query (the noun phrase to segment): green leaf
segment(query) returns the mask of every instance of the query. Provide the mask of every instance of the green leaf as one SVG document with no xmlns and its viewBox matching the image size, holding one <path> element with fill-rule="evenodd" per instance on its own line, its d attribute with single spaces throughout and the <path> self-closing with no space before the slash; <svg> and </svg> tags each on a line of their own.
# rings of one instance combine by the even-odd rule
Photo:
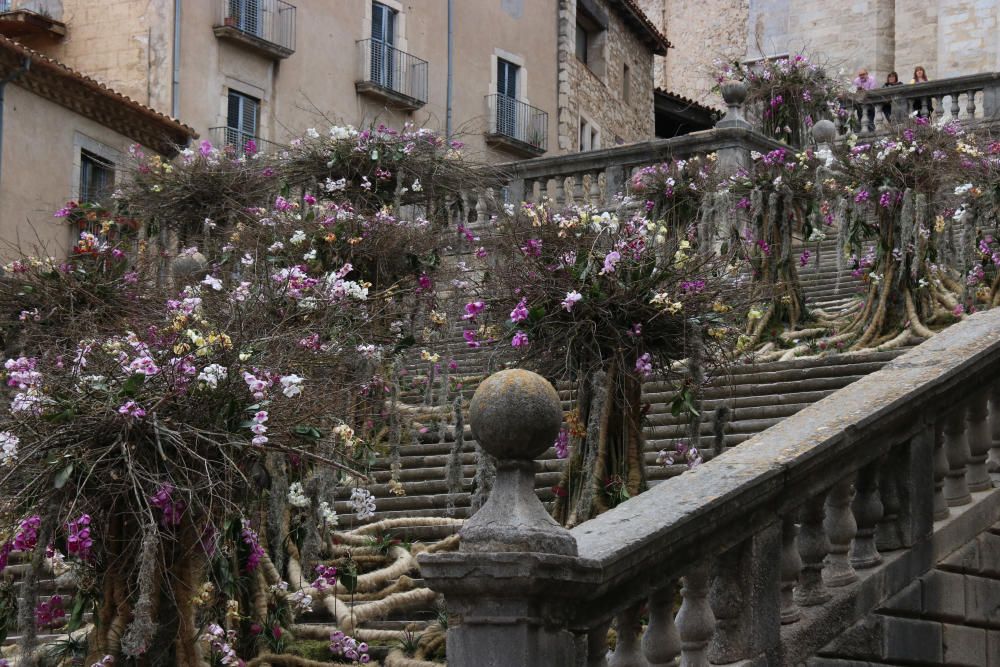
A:
<svg viewBox="0 0 1000 667">
<path fill-rule="evenodd" d="M 356 572 L 350 570 L 346 570 L 339 573 L 340 582 L 344 585 L 349 594 L 353 594 L 357 591 L 358 576 Z"/>
<path fill-rule="evenodd" d="M 317 428 L 309 426 L 300 425 L 293 428 L 293 433 L 301 437 L 315 440 L 319 440 L 322 436 L 322 434 Z"/>
<path fill-rule="evenodd" d="M 82 626 L 85 610 L 90 598 L 79 593 L 74 597 L 74 601 L 68 624 L 67 623 L 66 632 L 72 632 L 78 629 Z"/>
<path fill-rule="evenodd" d="M 68 481 L 73 471 L 74 467 L 74 463 L 70 463 L 55 476 L 54 485 L 56 489 L 61 489 Z"/>
<path fill-rule="evenodd" d="M 124 384 L 121 392 L 123 396 L 130 398 L 135 398 L 138 390 L 146 378 L 143 374 L 136 373 L 129 377 L 129 378 Z"/>
<path fill-rule="evenodd" d="M 545 315 L 545 311 L 544 307 L 540 306 L 534 306 L 529 309 L 529 321 L 534 322 L 540 321 Z"/>
</svg>

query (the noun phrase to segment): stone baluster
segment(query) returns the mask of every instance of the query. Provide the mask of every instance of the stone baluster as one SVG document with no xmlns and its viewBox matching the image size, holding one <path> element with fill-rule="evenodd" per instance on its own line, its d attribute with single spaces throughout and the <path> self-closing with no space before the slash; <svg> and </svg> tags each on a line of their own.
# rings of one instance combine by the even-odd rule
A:
<svg viewBox="0 0 1000 667">
<path fill-rule="evenodd" d="M 944 97 L 943 93 L 942 95 L 935 95 L 931 97 L 934 101 L 932 113 L 939 119 L 945 115 Z"/>
<path fill-rule="evenodd" d="M 875 460 L 864 467 L 857 473 L 856 494 L 852 506 L 857 526 L 857 530 L 852 546 L 850 561 L 855 570 L 873 567 L 881 563 L 882 558 L 877 549 L 876 534 L 877 525 L 883 514 L 883 507 L 879 490 L 879 470 L 882 460 Z"/>
<path fill-rule="evenodd" d="M 569 617 L 579 606 L 577 595 L 581 589 L 576 568 L 577 544 L 572 534 L 553 520 L 535 493 L 535 458 L 544 452 L 555 438 L 562 422 L 561 402 L 553 386 L 536 374 L 522 370 L 505 370 L 488 377 L 476 390 L 469 408 L 471 426 L 481 447 L 497 459 L 496 479 L 488 500 L 462 527 L 459 551 L 418 555 L 421 574 L 429 588 L 444 595 L 447 613 L 454 621 L 448 628 L 448 662 L 457 667 L 496 664 L 497 655 L 503 655 L 503 664 L 530 667 L 570 667 L 576 664 L 576 636 L 568 629 Z"/>
<path fill-rule="evenodd" d="M 518 206 L 525 200 L 527 189 L 531 184 L 524 179 L 513 179 L 508 185 L 506 191 L 506 196 L 504 202 Z"/>
<path fill-rule="evenodd" d="M 943 430 L 943 420 L 937 420 L 934 425 L 933 432 L 934 441 L 933 464 L 934 495 L 933 500 L 933 520 L 941 520 L 947 518 L 951 513 L 944 492 L 945 479 L 949 469 L 945 440 Z"/>
<path fill-rule="evenodd" d="M 795 602 L 801 606 L 816 606 L 824 603 L 831 597 L 824 584 L 822 574 L 825 559 L 830 552 L 830 544 L 824 528 L 826 491 L 817 494 L 803 505 L 801 515 L 801 528 L 798 540 L 800 553 L 803 563 L 798 586 L 795 592 Z"/>
<path fill-rule="evenodd" d="M 647 628 L 642 640 L 643 654 L 650 667 L 674 667 L 681 652 L 681 641 L 679 632 L 674 620 L 674 603 L 677 590 L 676 582 L 672 582 L 667 586 L 654 592 L 650 597 L 648 603 L 649 619 Z"/>
<path fill-rule="evenodd" d="M 901 536 L 899 532 L 900 526 L 901 500 L 898 476 L 900 472 L 894 466 L 897 457 L 890 456 L 888 464 L 881 465 L 879 484 L 883 510 L 883 514 L 876 528 L 876 545 L 880 553 L 899 549 L 903 546 Z"/>
<path fill-rule="evenodd" d="M 580 176 L 581 186 L 580 202 L 583 204 L 591 204 L 590 197 L 592 181 L 597 178 L 589 173 L 585 173 Z"/>
<path fill-rule="evenodd" d="M 577 203 L 577 178 L 574 174 L 566 177 L 563 179 L 565 201 L 564 202 L 566 206 L 571 206 Z"/>
<path fill-rule="evenodd" d="M 945 480 L 944 493 L 949 506 L 961 506 L 971 502 L 971 495 L 969 491 L 966 476 L 966 468 L 969 457 L 969 449 L 966 434 L 966 410 L 964 406 L 954 406 L 945 419 L 945 426 L 944 430 L 949 470 Z"/>
<path fill-rule="evenodd" d="M 976 492 L 991 489 L 993 485 L 987 469 L 987 461 L 992 443 L 992 434 L 988 419 L 989 395 L 984 391 L 973 397 L 969 403 L 966 435 L 970 454 L 967 472 L 967 485 L 970 491 Z"/>
<path fill-rule="evenodd" d="M 642 604 L 639 603 L 619 613 L 615 620 L 617 640 L 614 653 L 609 656 L 607 661 L 608 667 L 647 667 L 647 663 L 640 649 L 640 635 L 642 631 L 641 618 Z"/>
<path fill-rule="evenodd" d="M 555 189 L 552 202 L 559 206 L 562 206 L 568 203 L 566 199 L 567 195 L 565 187 L 566 183 L 564 178 L 558 177 L 554 178 L 555 185 Z"/>
<path fill-rule="evenodd" d="M 485 225 L 488 221 L 487 192 L 481 191 L 477 194 L 475 212 L 476 210 L 476 222 L 480 225 Z"/>
<path fill-rule="evenodd" d="M 794 598 L 794 592 L 802 567 L 802 562 L 797 543 L 798 527 L 796 523 L 794 514 L 787 514 L 782 521 L 781 579 L 780 592 L 780 619 L 782 624 L 790 624 L 800 620 L 801 612 Z"/>
<path fill-rule="evenodd" d="M 604 202 L 610 205 L 616 195 L 623 190 L 625 181 L 624 168 L 620 165 L 609 165 L 604 173 L 605 178 L 604 197 Z"/>
<path fill-rule="evenodd" d="M 1000 382 L 996 382 L 992 387 L 990 395 L 990 410 L 991 444 L 990 455 L 988 464 L 990 472 L 1000 472 Z"/>
<path fill-rule="evenodd" d="M 586 637 L 587 657 L 586 667 L 608 667 L 608 648 L 607 637 L 610 624 L 610 620 L 600 624 L 588 632 Z"/>
<path fill-rule="evenodd" d="M 681 640 L 681 667 L 709 667 L 707 649 L 715 630 L 715 618 L 708 600 L 709 584 L 709 566 L 706 562 L 694 566 L 682 580 L 683 587 L 682 592 L 683 601 L 677 615 L 676 622 Z"/>
<path fill-rule="evenodd" d="M 601 187 L 601 176 L 600 172 L 594 172 L 591 176 L 590 180 L 589 199 L 592 206 L 599 207 L 601 204 L 601 196 L 602 192 Z"/>
<path fill-rule="evenodd" d="M 955 92 L 950 95 L 950 113 L 953 119 L 958 119 L 960 114 L 959 92 Z"/>
<path fill-rule="evenodd" d="M 977 109 L 975 100 L 976 94 L 976 90 L 970 90 L 966 92 L 966 106 L 967 118 L 970 120 L 975 118 L 976 110 Z"/>
<path fill-rule="evenodd" d="M 606 172 L 601 171 L 596 178 L 597 183 L 596 206 L 609 205 L 614 199 L 607 197 L 607 185 L 608 181 Z"/>
<path fill-rule="evenodd" d="M 824 527 L 830 543 L 830 550 L 825 571 L 825 582 L 827 587 L 841 587 L 857 581 L 858 577 L 850 562 L 849 555 L 850 547 L 857 531 L 857 525 L 850 506 L 854 496 L 853 475 L 832 486 L 826 502 Z"/>
</svg>

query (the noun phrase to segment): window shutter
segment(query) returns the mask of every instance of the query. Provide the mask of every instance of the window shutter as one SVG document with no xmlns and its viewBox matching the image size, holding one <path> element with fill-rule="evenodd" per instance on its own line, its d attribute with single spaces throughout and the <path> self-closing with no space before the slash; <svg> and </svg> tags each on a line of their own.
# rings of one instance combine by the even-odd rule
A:
<svg viewBox="0 0 1000 667">
<path fill-rule="evenodd" d="M 236 93 L 230 91 L 228 98 L 227 126 L 231 128 L 239 128 L 240 124 L 240 96 Z"/>
<path fill-rule="evenodd" d="M 257 137 L 258 111 L 258 102 L 244 96 L 243 100 L 242 121 L 241 129 L 246 136 L 250 137 Z"/>
</svg>

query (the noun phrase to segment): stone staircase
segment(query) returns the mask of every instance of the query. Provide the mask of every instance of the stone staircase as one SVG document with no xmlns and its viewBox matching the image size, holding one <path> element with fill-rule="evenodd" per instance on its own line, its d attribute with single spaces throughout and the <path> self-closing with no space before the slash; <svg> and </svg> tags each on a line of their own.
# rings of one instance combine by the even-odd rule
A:
<svg viewBox="0 0 1000 667">
<path fill-rule="evenodd" d="M 757 363 L 747 362 L 727 368 L 725 374 L 715 378 L 703 395 L 701 447 L 707 461 L 711 454 L 714 417 L 718 408 L 725 406 L 731 411 L 725 425 L 724 446 L 735 446 L 822 398 L 880 368 L 904 350 L 842 354 L 829 353 L 782 362 Z M 445 473 L 454 438 L 451 414 L 441 418 L 448 426 L 416 436 L 416 443 L 400 447 L 402 470 L 399 478 L 406 495 L 391 495 L 389 460 L 380 461 L 373 470 L 376 483 L 369 488 L 377 502 L 377 512 L 367 523 L 395 517 L 468 516 L 476 461 L 474 442 L 466 419 L 462 452 L 462 490 L 449 494 Z M 845 264 L 838 272 L 836 240 L 831 238 L 806 246 L 812 254 L 810 263 L 799 271 L 807 304 L 833 313 L 856 300 L 862 283 L 851 275 L 851 268 Z M 687 440 L 688 424 L 670 413 L 672 390 L 668 383 L 655 381 L 644 384 L 642 402 L 651 405 L 647 415 L 645 453 L 650 485 L 684 472 L 685 465 L 661 466 L 655 463 L 659 450 L 675 448 L 678 442 Z M 503 366 L 503 359 L 490 349 L 469 349 L 462 338 L 460 327 L 436 350 L 440 355 L 440 366 L 454 361 L 451 378 L 461 378 L 463 403 L 466 407 L 480 379 Z M 536 485 L 540 499 L 548 504 L 556 499 L 552 488 L 558 483 L 563 465 L 552 447 L 537 460 Z M 416 408 L 422 405 L 429 364 L 415 354 L 409 359 L 403 379 L 411 382 L 401 394 L 402 401 Z M 352 527 L 366 523 L 355 521 L 348 498 L 350 489 L 343 489 L 335 506 L 343 526 Z M 431 527 L 407 529 L 402 536 L 407 539 L 434 539 L 454 532 L 454 528 Z M 571 390 L 562 389 L 563 409 L 570 409 Z M 438 388 L 432 404 L 441 404 Z"/>
</svg>

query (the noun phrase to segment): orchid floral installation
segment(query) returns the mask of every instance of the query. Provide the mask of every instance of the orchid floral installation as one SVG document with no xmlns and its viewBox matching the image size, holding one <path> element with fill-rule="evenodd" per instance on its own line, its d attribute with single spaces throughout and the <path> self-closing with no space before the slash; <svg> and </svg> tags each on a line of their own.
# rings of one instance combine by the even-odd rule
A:
<svg viewBox="0 0 1000 667">
<path fill-rule="evenodd" d="M 1 291 L 8 409 L 0 415 L 1 483 L 5 491 L 0 569 L 14 556 L 30 563 L 21 596 L 34 613 L 19 616 L 22 654 L 34 651 L 40 626 L 86 631 L 87 659 L 93 662 L 154 655 L 178 665 L 242 664 L 260 654 L 281 654 L 287 647 L 296 618 L 317 602 L 354 593 L 358 567 L 329 568 L 339 518 L 332 505 L 339 488 L 350 492 L 358 521 L 372 516 L 376 502 L 367 488 L 369 464 L 398 447 L 404 419 L 393 409 L 398 355 L 414 342 L 414 322 L 437 306 L 429 282 L 440 277 L 436 228 L 451 218 L 458 188 L 483 186 L 486 171 L 465 161 L 456 146 L 425 130 L 380 128 L 310 131 L 277 155 L 200 143 L 169 163 L 134 146 L 132 176 L 107 204 L 72 202 L 58 212 L 79 237 L 68 259 L 23 255 L 8 263 Z M 71 572 L 77 588 L 71 609 L 38 602 L 38 578 L 57 568 Z M 367 644 L 342 634 L 331 639 L 328 658 L 368 663 Z M 324 572 L 311 584 L 291 575 L 317 563 Z M 85 628 L 84 617 L 92 611 L 96 623 Z"/>
<path fill-rule="evenodd" d="M 465 307 L 465 335 L 469 345 L 496 345 L 557 381 L 569 381 L 576 389 L 574 403 L 555 447 L 569 456 L 562 480 L 557 487 L 556 517 L 568 525 L 579 523 L 644 489 L 641 383 L 657 377 L 673 383 L 677 391 L 673 408 L 677 414 L 694 412 L 695 378 L 679 371 L 676 362 L 694 355 L 712 362 L 723 359 L 737 332 L 733 325 L 745 291 L 725 256 L 697 246 L 697 209 L 693 201 L 685 206 L 689 217 L 685 225 L 676 209 L 672 217 L 652 218 L 647 212 L 656 209 L 628 196 L 617 211 L 599 211 L 590 207 L 559 208 L 549 204 L 525 204 L 507 209 L 481 233 L 488 253 L 483 262 L 480 281 Z M 674 164 L 642 175 L 648 192 L 662 187 L 671 174 L 685 173 L 685 166 Z M 693 162 L 692 179 L 701 179 L 698 173 L 705 161 Z"/>
</svg>

